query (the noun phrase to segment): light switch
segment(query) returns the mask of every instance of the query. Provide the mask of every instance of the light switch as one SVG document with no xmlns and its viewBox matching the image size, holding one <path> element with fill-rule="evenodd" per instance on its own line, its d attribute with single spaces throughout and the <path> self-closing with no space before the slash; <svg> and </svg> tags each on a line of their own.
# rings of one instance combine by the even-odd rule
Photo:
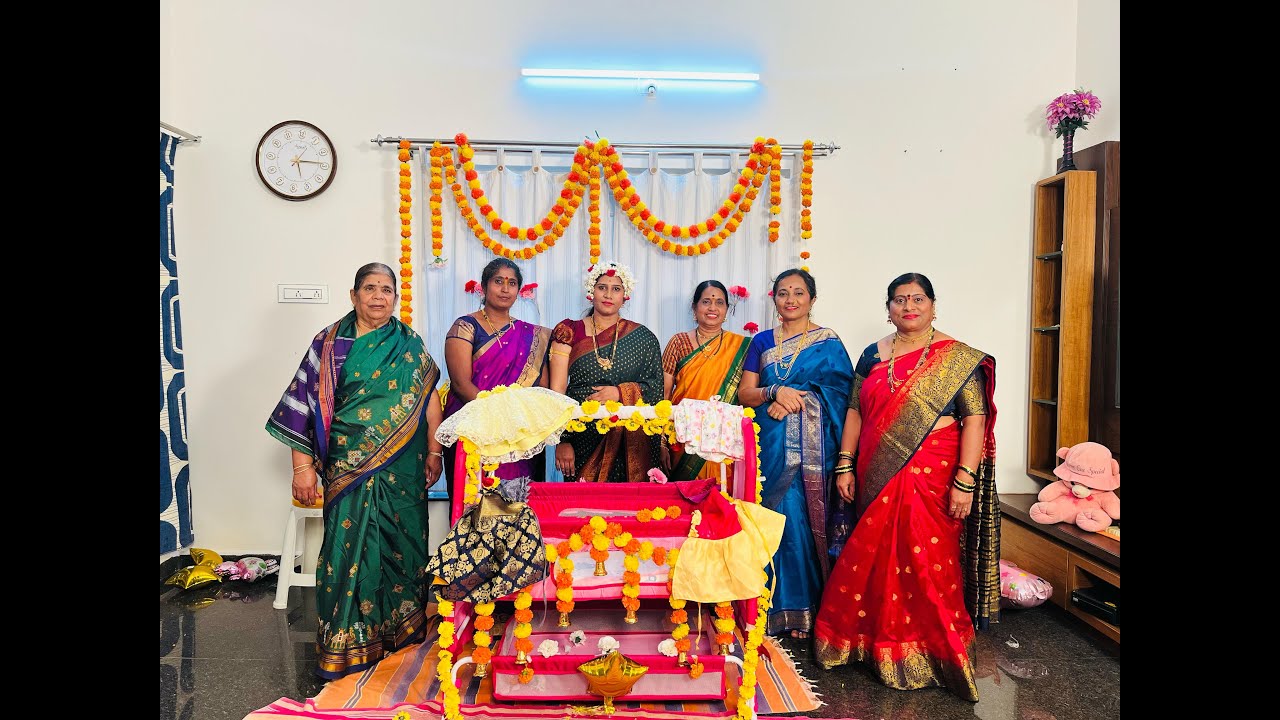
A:
<svg viewBox="0 0 1280 720">
<path fill-rule="evenodd" d="M 328 294 L 327 285 L 293 284 L 278 284 L 278 303 L 309 303 L 328 304 Z"/>
</svg>

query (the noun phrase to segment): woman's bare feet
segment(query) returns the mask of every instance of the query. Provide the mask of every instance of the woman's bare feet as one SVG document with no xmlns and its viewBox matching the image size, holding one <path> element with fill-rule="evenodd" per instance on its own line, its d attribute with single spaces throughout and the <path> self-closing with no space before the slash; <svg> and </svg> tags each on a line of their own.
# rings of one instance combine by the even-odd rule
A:
<svg viewBox="0 0 1280 720">
<path fill-rule="evenodd" d="M 810 635 L 806 632 L 801 630 L 790 630 L 790 636 L 795 639 L 808 639 Z"/>
</svg>

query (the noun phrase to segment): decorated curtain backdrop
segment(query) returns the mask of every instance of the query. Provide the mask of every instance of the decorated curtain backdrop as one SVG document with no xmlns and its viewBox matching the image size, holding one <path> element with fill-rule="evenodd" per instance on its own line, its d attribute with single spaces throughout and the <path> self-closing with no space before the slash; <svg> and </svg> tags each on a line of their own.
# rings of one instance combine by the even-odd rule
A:
<svg viewBox="0 0 1280 720">
<path fill-rule="evenodd" d="M 159 385 L 160 555 L 191 545 L 193 541 L 190 483 L 187 446 L 186 402 L 177 267 L 172 211 L 174 188 L 174 160 L 178 140 L 161 130 L 160 137 L 160 203 L 159 288 L 160 380 Z"/>
<path fill-rule="evenodd" d="M 638 286 L 621 314 L 650 328 L 664 346 L 673 334 L 693 328 L 692 291 L 702 280 L 717 279 L 727 287 L 741 284 L 751 295 L 737 303 L 723 327 L 749 337 L 743 325 L 754 321 L 763 333 L 775 327 L 776 316 L 769 293 L 773 277 L 783 269 L 808 264 L 799 257 L 805 241 L 800 240 L 799 153 L 783 154 L 781 216 L 770 216 L 767 181 L 738 231 L 710 254 L 683 258 L 660 250 L 637 231 L 604 184 L 601 202 L 601 261 L 619 261 L 634 272 Z M 431 269 L 428 203 L 429 157 L 418 149 L 419 173 L 414 185 L 423 192 L 414 200 L 427 240 L 415 243 L 415 318 L 433 356 L 444 365 L 444 337 L 455 318 L 479 308 L 480 296 L 464 292 L 467 280 L 479 280 L 484 266 L 496 256 L 476 239 L 459 213 L 447 186 L 444 191 L 443 220 L 445 269 Z M 656 217 L 681 225 L 695 224 L 711 215 L 728 196 L 749 153 L 624 153 L 623 162 L 634 187 Z M 476 150 L 475 161 L 482 187 L 496 210 L 512 224 L 527 226 L 541 219 L 558 197 L 570 169 L 571 151 Z M 564 318 L 583 318 L 589 306 L 582 283 L 589 260 L 588 215 L 585 201 L 557 246 L 529 260 L 518 260 L 525 284 L 537 283 L 533 298 L 516 301 L 514 317 L 550 328 Z M 834 289 L 835 278 L 813 266 L 821 295 Z M 768 241 L 768 223 L 775 218 L 782 223 L 777 243 Z M 547 479 L 560 479 L 552 463 Z M 823 307 L 820 303 L 814 317 L 821 323 Z M 510 242 L 510 247 L 523 248 L 532 243 Z"/>
</svg>

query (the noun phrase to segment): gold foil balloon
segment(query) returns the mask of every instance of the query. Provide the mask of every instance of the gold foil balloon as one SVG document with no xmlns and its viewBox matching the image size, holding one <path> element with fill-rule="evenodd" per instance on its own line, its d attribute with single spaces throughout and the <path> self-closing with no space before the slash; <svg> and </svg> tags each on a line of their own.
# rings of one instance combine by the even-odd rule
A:
<svg viewBox="0 0 1280 720">
<path fill-rule="evenodd" d="M 215 573 L 212 566 L 202 564 L 184 568 L 176 572 L 167 579 L 164 583 L 177 586 L 185 590 L 222 580 L 220 576 Z"/>
<path fill-rule="evenodd" d="M 217 553 L 211 550 L 196 548 L 191 548 L 190 554 L 195 565 L 207 565 L 215 567 L 223 562 L 223 558 Z"/>
<path fill-rule="evenodd" d="M 604 655 L 580 664 L 577 669 L 586 677 L 589 693 L 604 698 L 604 709 L 606 714 L 611 714 L 613 710 L 612 699 L 628 694 L 634 685 L 649 669 L 614 650 Z"/>
<path fill-rule="evenodd" d="M 163 584 L 169 584 L 177 586 L 185 590 L 204 585 L 222 579 L 215 571 L 216 567 L 223 562 L 222 556 L 208 549 L 192 548 L 190 553 L 195 565 L 181 569 L 165 580 Z"/>
</svg>

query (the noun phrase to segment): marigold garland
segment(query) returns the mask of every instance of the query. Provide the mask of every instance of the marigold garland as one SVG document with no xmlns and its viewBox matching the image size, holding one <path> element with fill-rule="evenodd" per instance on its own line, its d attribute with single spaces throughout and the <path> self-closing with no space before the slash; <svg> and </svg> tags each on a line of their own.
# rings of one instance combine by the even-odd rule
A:
<svg viewBox="0 0 1280 720">
<path fill-rule="evenodd" d="M 814 144 L 812 140 L 806 139 L 803 144 L 802 165 L 800 187 L 802 208 L 801 213 L 801 238 L 806 240 L 812 237 L 811 211 L 812 199 L 813 157 L 813 148 Z"/>
<path fill-rule="evenodd" d="M 745 167 L 740 172 L 736 185 L 719 209 L 703 222 L 685 227 L 655 218 L 633 187 L 618 153 L 602 139 L 595 144 L 597 148 L 604 147 L 596 155 L 602 159 L 607 179 L 615 198 L 627 214 L 634 227 L 652 243 L 664 251 L 679 255 L 693 256 L 708 253 L 722 244 L 737 228 L 750 208 L 763 177 L 775 163 L 774 149 L 780 159 L 780 148 L 768 148 L 763 138 L 757 138 Z M 663 239 L 664 234 L 674 239 L 685 238 L 695 239 L 716 231 L 722 221 L 726 226 L 703 242 L 686 244 Z"/>
<path fill-rule="evenodd" d="M 433 163 L 432 210 L 437 211 L 444 183 L 450 184 L 457 207 L 479 241 L 495 255 L 514 260 L 527 260 L 546 251 L 562 238 L 585 192 L 592 221 L 588 231 L 590 265 L 600 261 L 600 200 L 603 180 L 636 229 L 659 249 L 681 256 L 703 255 L 721 246 L 740 226 L 766 176 L 770 181 L 770 213 L 777 216 L 781 211 L 781 147 L 774 138 L 757 137 L 751 148 L 751 154 L 727 200 L 705 221 L 684 227 L 656 219 L 635 190 L 616 150 L 604 139 L 583 142 L 574 154 L 574 165 L 563 184 L 559 197 L 541 221 L 524 229 L 502 219 L 484 194 L 474 163 L 474 150 L 463 132 L 454 138 L 466 185 L 459 183 L 451 150 L 444 148 L 438 153 L 433 145 L 433 161 L 438 156 L 445 179 L 439 180 Z M 536 243 L 531 247 L 517 249 L 492 239 L 485 228 L 485 223 L 495 231 L 505 233 L 510 240 Z M 433 267 L 443 267 L 442 249 L 443 231 L 437 229 L 433 218 Z M 769 220 L 769 242 L 776 242 L 779 236 L 779 220 Z M 812 141 L 807 141 L 807 162 L 811 177 Z M 681 243 L 682 238 L 697 240 L 703 236 L 705 241 Z M 473 199 L 478 204 L 480 220 L 472 206 Z"/>
<path fill-rule="evenodd" d="M 719 602 L 714 607 L 715 617 L 713 623 L 717 632 L 715 638 L 717 645 L 726 646 L 733 642 L 734 618 L 734 613 L 731 602 Z"/>
<path fill-rule="evenodd" d="M 460 710 L 460 694 L 452 677 L 453 653 L 448 649 L 453 645 L 455 628 L 454 623 L 449 620 L 444 620 L 439 625 L 437 674 L 443 696 L 444 715 L 447 720 L 461 720 L 462 716 Z"/>
<path fill-rule="evenodd" d="M 399 144 L 398 158 L 400 162 L 399 174 L 400 178 L 399 187 L 400 192 L 399 215 L 401 226 L 401 282 L 400 319 L 407 325 L 412 326 L 412 268 L 411 257 L 412 241 L 411 210 L 412 202 L 411 185 L 412 181 L 411 156 L 411 143 L 407 140 L 401 140 Z"/>
<path fill-rule="evenodd" d="M 518 653 L 522 652 L 528 657 L 533 650 L 533 644 L 530 638 L 533 614 L 531 610 L 532 596 L 529 588 L 525 588 L 518 593 L 514 603 L 515 609 L 514 619 L 517 623 L 513 632 L 516 639 L 515 646 Z M 518 677 L 519 682 L 526 684 L 532 680 L 534 673 L 532 666 L 532 660 L 530 656 L 529 663 L 522 670 Z"/>
<path fill-rule="evenodd" d="M 445 262 L 442 257 L 443 239 L 442 197 L 443 187 L 443 178 L 445 158 L 450 155 L 450 151 L 445 148 L 437 141 L 433 145 L 430 151 L 430 179 L 429 188 L 431 192 L 429 203 L 431 219 L 432 254 L 434 258 L 431 267 L 436 268 L 442 268 Z"/>
<path fill-rule="evenodd" d="M 770 606 L 770 591 L 766 587 L 757 603 L 757 617 L 754 625 L 746 635 L 743 651 L 743 670 L 738 694 L 739 698 L 736 714 L 737 720 L 751 720 L 755 717 L 753 701 L 756 689 L 756 673 L 759 660 L 758 648 L 762 642 L 767 622 L 767 612 Z"/>
<path fill-rule="evenodd" d="M 494 625 L 493 613 L 496 605 L 491 602 L 480 604 L 475 606 L 476 617 L 475 622 L 476 631 L 472 637 L 476 647 L 472 654 L 472 660 L 479 666 L 485 666 L 492 658 L 492 652 L 491 648 L 492 636 L 490 632 Z"/>
</svg>

